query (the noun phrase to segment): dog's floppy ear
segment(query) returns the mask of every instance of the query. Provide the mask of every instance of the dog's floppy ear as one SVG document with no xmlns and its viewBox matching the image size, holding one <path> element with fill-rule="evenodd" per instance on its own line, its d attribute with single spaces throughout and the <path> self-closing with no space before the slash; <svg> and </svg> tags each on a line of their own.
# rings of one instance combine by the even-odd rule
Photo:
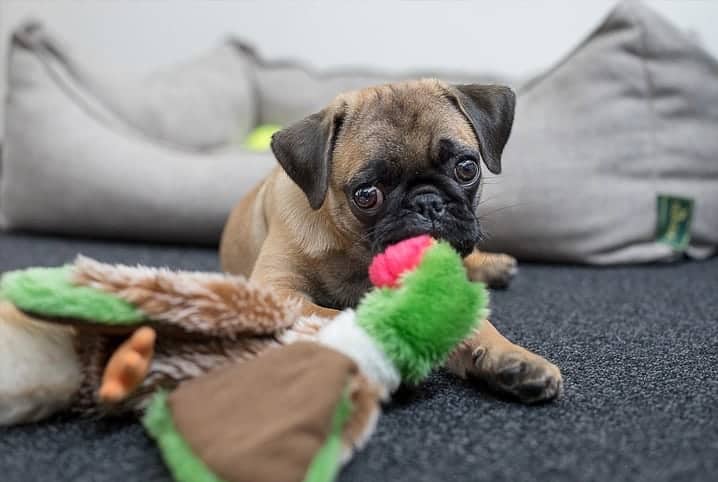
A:
<svg viewBox="0 0 718 482">
<path fill-rule="evenodd" d="M 328 190 L 332 156 L 335 141 L 344 114 L 334 109 L 327 108 L 306 118 L 274 134 L 271 143 L 271 147 L 278 161 L 288 175 L 302 190 L 306 195 L 312 208 L 316 210 L 322 206 Z"/>
<path fill-rule="evenodd" d="M 501 155 L 510 135 L 514 117 L 515 103 L 515 94 L 509 87 L 493 85 L 466 84 L 453 86 L 453 94 L 460 109 L 470 122 L 479 142 L 479 150 L 488 168 L 493 173 L 498 175 L 501 171 Z"/>
</svg>

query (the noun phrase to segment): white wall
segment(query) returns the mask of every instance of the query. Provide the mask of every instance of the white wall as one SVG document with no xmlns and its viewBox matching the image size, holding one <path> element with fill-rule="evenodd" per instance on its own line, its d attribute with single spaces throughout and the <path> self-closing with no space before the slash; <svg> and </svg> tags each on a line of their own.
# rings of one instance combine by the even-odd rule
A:
<svg viewBox="0 0 718 482">
<path fill-rule="evenodd" d="M 492 1 L 377 1 L 351 1 L 203 0 L 0 0 L 0 55 L 5 58 L 8 34 L 23 20 L 30 17 L 42 20 L 76 53 L 115 66 L 115 70 L 138 73 L 185 58 L 216 43 L 227 33 L 234 33 L 254 43 L 265 56 L 300 58 L 318 66 L 369 65 L 384 68 L 443 68 L 491 71 L 514 76 L 526 76 L 553 63 L 566 53 L 597 24 L 613 5 L 614 0 Z M 695 31 L 710 51 L 718 56 L 718 1 L 646 0 L 650 4 L 681 27 Z M 0 96 L 4 91 L 4 75 L 0 83 Z"/>
</svg>

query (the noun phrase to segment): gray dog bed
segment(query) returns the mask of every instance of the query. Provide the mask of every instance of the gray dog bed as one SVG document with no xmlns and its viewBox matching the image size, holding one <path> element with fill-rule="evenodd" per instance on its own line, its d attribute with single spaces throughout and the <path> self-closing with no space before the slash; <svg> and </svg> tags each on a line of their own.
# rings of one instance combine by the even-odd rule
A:
<svg viewBox="0 0 718 482">
<path fill-rule="evenodd" d="M 44 232 L 131 239 L 216 243 L 231 206 L 276 164 L 270 153 L 251 152 L 241 146 L 241 139 L 257 124 L 273 123 L 285 126 L 319 109 L 341 91 L 389 81 L 430 75 L 457 82 L 490 82 L 498 79 L 482 74 L 479 66 L 467 64 L 467 72 L 385 73 L 365 71 L 321 72 L 296 62 L 268 61 L 240 41 L 231 41 L 198 58 L 145 78 L 108 78 L 102 69 L 76 58 L 42 27 L 29 25 L 17 30 L 10 49 L 6 132 L 0 188 L 0 209 L 10 227 Z M 527 259 L 611 264 L 679 258 L 684 252 L 697 258 L 710 254 L 718 243 L 718 122 L 718 63 L 688 36 L 641 3 L 630 1 L 619 4 L 586 40 L 557 65 L 528 82 L 504 80 L 518 91 L 514 130 L 504 154 L 502 175 L 487 179 L 479 215 L 488 237 L 486 247 Z"/>
</svg>

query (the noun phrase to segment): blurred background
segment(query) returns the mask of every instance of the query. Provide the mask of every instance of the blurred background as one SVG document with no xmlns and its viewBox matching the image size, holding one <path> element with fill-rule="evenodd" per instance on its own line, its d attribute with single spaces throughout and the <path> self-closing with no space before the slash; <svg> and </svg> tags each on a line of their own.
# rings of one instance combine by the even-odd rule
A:
<svg viewBox="0 0 718 482">
<path fill-rule="evenodd" d="M 4 0 L 0 4 L 0 54 L 6 54 L 9 32 L 27 18 L 39 19 L 56 31 L 72 49 L 83 55 L 117 67 L 122 72 L 142 73 L 183 60 L 214 45 L 225 35 L 233 34 L 254 44 L 269 58 L 298 58 L 320 68 L 343 66 L 370 66 L 385 70 L 462 70 L 492 72 L 514 78 L 524 78 L 552 65 L 566 54 L 591 31 L 617 2 L 611 0 L 494 1 L 463 1 L 411 0 L 406 1 L 352 0 L 337 2 L 317 0 L 297 1 L 253 0 Z M 697 38 L 713 55 L 718 54 L 718 2 L 707 0 L 646 0 L 645 3 Z"/>
<path fill-rule="evenodd" d="M 216 244 L 231 206 L 276 164 L 267 146 L 270 133 L 324 107 L 339 92 L 423 75 L 456 82 L 508 84 L 519 94 L 513 132 L 504 155 L 504 172 L 497 178 L 488 177 L 480 214 L 488 238 L 483 248 L 508 252 L 524 260 L 614 264 L 709 256 L 718 242 L 718 139 L 714 134 L 718 124 L 718 2 L 709 0 L 479 1 L 393 1 L 5 0 L 0 3 L 0 53 L 8 62 L 0 80 L 1 109 L 0 224 L 10 229 L 137 240 Z"/>
</svg>

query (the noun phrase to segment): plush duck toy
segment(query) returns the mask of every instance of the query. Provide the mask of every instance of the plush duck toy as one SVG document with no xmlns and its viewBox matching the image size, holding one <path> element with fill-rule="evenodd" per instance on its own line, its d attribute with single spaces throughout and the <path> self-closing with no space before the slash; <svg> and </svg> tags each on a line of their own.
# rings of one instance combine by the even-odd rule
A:
<svg viewBox="0 0 718 482">
<path fill-rule="evenodd" d="M 144 418 L 146 427 L 159 444 L 165 460 L 177 481 L 267 482 L 271 481 L 324 482 L 334 479 L 341 465 L 369 439 L 378 418 L 381 400 L 397 389 L 401 381 L 415 384 L 424 379 L 432 369 L 444 361 L 452 349 L 474 329 L 485 314 L 487 296 L 482 286 L 469 282 L 459 256 L 446 244 L 436 242 L 428 237 L 418 237 L 394 245 L 373 260 L 369 273 L 375 289 L 364 298 L 356 311 L 346 310 L 321 328 L 312 341 L 297 341 L 281 348 L 274 349 L 247 363 L 224 367 L 182 384 L 172 394 L 158 394 Z"/>
<path fill-rule="evenodd" d="M 143 422 L 159 447 L 172 474 L 179 482 L 257 482 L 272 481 L 323 482 L 333 480 L 342 464 L 369 439 L 378 418 L 381 404 L 402 382 L 416 384 L 425 378 L 485 318 L 488 299 L 484 286 L 469 281 L 459 255 L 449 245 L 423 236 L 397 243 L 375 258 L 368 271 L 375 289 L 366 295 L 355 311 L 346 309 L 333 319 L 299 318 L 297 304 L 277 301 L 269 292 L 234 277 L 108 266 L 82 257 L 73 267 L 43 272 L 21 272 L 4 276 L 0 293 L 34 316 L 79 326 L 79 333 L 108 337 L 107 331 L 144 326 L 108 351 L 96 347 L 94 357 L 107 363 L 103 377 L 93 378 L 95 402 L 99 386 L 101 406 L 147 407 Z M 48 287 L 48 272 L 55 283 Z"/>
</svg>

